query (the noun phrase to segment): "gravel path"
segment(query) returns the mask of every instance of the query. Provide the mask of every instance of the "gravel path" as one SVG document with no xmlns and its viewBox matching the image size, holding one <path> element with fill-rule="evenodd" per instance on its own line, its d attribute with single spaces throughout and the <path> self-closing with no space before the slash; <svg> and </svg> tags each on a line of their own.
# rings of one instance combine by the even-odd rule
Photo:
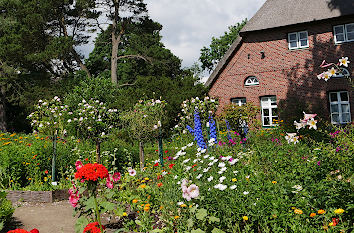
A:
<svg viewBox="0 0 354 233">
<path fill-rule="evenodd" d="M 59 201 L 61 202 L 47 203 L 28 203 L 24 202 L 20 203 L 15 203 L 16 208 L 14 213 L 12 222 L 10 224 L 9 228 L 0 233 L 6 232 L 11 229 L 21 228 L 29 231 L 34 228 L 36 228 L 42 233 L 75 233 L 74 227 L 76 220 L 73 216 L 73 209 L 68 201 Z"/>
</svg>

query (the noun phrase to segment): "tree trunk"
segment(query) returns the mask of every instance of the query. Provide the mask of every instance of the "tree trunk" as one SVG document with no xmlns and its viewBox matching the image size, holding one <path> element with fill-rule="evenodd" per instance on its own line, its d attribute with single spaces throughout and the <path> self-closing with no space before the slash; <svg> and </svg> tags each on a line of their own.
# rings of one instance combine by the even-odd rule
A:
<svg viewBox="0 0 354 233">
<path fill-rule="evenodd" d="M 6 118 L 5 101 L 5 87 L 3 86 L 1 86 L 0 95 L 0 131 L 5 132 L 6 132 L 7 126 L 6 122 Z"/>
<path fill-rule="evenodd" d="M 121 37 L 124 32 L 123 26 L 121 26 L 121 30 L 120 31 L 118 30 L 119 14 L 119 10 L 120 0 L 113 0 L 114 8 L 114 15 L 112 25 L 112 31 L 111 35 L 112 43 L 111 65 L 111 80 L 114 85 L 118 84 L 117 70 L 118 58 L 118 49 L 121 38 Z"/>
<path fill-rule="evenodd" d="M 142 141 L 140 141 L 139 144 L 139 151 L 140 163 L 140 167 L 142 171 L 144 167 L 145 167 L 144 164 L 144 145 Z"/>
<path fill-rule="evenodd" d="M 97 140 L 96 143 L 96 162 L 98 163 L 102 162 L 99 160 L 101 160 L 100 155 L 100 144 L 101 144 L 100 140 Z"/>
</svg>

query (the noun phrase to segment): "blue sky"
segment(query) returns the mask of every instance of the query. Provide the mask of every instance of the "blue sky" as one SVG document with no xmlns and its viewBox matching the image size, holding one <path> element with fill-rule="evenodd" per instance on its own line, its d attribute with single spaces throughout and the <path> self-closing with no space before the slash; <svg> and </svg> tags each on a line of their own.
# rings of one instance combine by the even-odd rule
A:
<svg viewBox="0 0 354 233">
<path fill-rule="evenodd" d="M 209 45 L 213 36 L 218 37 L 228 30 L 228 26 L 234 25 L 246 18 L 250 19 L 266 0 L 146 0 L 150 17 L 164 26 L 161 32 L 163 44 L 182 60 L 182 67 L 190 67 L 194 62 L 198 62 L 201 47 Z M 93 48 L 93 43 L 90 43 L 79 50 L 87 56 Z"/>
</svg>

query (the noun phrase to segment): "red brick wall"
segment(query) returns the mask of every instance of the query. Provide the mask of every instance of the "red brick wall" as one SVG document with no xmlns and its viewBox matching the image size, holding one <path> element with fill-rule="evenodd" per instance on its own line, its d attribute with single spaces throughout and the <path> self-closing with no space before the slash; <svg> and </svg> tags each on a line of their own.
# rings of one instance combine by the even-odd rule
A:
<svg viewBox="0 0 354 233">
<path fill-rule="evenodd" d="M 294 105 L 299 104 L 307 105 L 310 111 L 316 111 L 322 115 L 320 117 L 329 118 L 329 108 L 328 91 L 345 90 L 349 92 L 351 107 L 351 116 L 353 121 L 354 111 L 354 100 L 353 89 L 346 79 L 331 79 L 327 82 L 323 80 L 318 80 L 316 76 L 325 70 L 318 67 L 324 59 L 329 62 L 338 62 L 338 57 L 347 56 L 352 61 L 349 65 L 348 69 L 354 79 L 354 42 L 350 42 L 339 45 L 334 45 L 333 30 L 333 26 L 346 23 L 354 23 L 354 15 L 352 18 L 331 20 L 262 31 L 249 33 L 243 36 L 243 43 L 230 60 L 211 87 L 208 95 L 218 97 L 220 102 L 220 108 L 230 103 L 230 98 L 241 97 L 246 97 L 246 102 L 251 102 L 260 107 L 260 97 L 268 95 L 276 95 L 278 104 L 283 104 L 284 108 L 290 110 Z M 287 39 L 289 32 L 296 32 L 308 30 L 309 48 L 293 50 L 289 50 Z M 259 86 L 253 86 L 245 87 L 244 82 L 248 76 L 256 76 L 259 82 Z M 265 52 L 265 58 L 261 59 L 261 51 Z"/>
</svg>

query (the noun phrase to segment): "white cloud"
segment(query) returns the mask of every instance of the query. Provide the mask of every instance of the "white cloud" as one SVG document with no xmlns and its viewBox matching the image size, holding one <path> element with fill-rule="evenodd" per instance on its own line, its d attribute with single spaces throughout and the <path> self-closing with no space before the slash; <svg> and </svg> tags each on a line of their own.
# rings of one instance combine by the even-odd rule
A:
<svg viewBox="0 0 354 233">
<path fill-rule="evenodd" d="M 187 68 L 197 61 L 200 55 L 200 49 L 204 46 L 209 46 L 212 36 L 218 37 L 228 30 L 229 26 L 234 25 L 246 18 L 250 19 L 266 0 L 146 0 L 150 17 L 161 24 L 163 28 L 161 32 L 162 40 L 166 47 L 172 51 L 178 57 L 183 60 L 182 65 Z M 79 51 L 87 57 L 89 52 L 93 50 L 93 44 L 91 41 L 88 45 L 80 46 Z"/>
</svg>

